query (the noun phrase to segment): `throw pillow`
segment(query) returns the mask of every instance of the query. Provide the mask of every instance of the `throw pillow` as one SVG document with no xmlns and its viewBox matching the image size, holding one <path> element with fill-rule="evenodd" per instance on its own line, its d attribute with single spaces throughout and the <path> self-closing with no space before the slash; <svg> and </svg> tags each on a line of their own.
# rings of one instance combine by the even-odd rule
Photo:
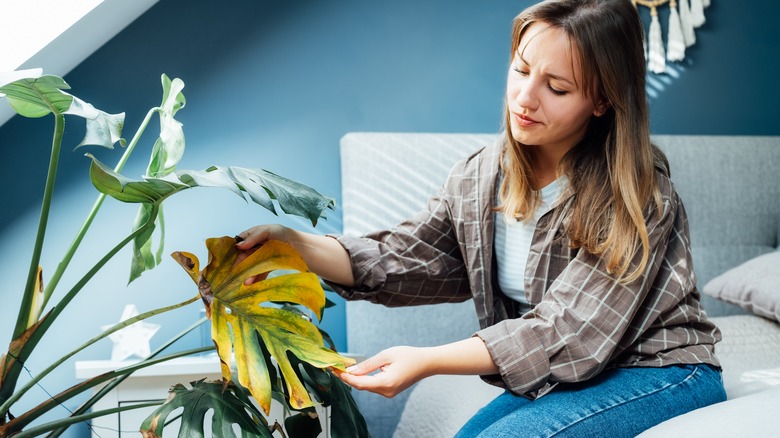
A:
<svg viewBox="0 0 780 438">
<path fill-rule="evenodd" d="M 728 271 L 713 279 L 703 287 L 703 292 L 708 295 L 738 306 L 754 314 L 780 322 L 780 251 L 776 251 L 752 259 Z"/>
</svg>

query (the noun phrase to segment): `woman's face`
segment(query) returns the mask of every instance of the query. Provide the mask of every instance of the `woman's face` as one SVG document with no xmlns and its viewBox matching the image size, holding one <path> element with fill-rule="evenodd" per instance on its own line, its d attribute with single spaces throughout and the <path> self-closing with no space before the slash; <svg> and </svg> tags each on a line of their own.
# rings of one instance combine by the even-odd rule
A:
<svg viewBox="0 0 780 438">
<path fill-rule="evenodd" d="M 514 139 L 525 145 L 537 146 L 549 151 L 566 152 L 579 142 L 585 134 L 591 115 L 603 115 L 603 109 L 595 106 L 591 98 L 585 97 L 583 89 L 578 55 L 570 45 L 569 40 L 563 31 L 543 23 L 534 23 L 527 29 L 521 40 L 509 70 L 507 84 L 507 107 L 509 112 L 511 133 Z"/>
</svg>

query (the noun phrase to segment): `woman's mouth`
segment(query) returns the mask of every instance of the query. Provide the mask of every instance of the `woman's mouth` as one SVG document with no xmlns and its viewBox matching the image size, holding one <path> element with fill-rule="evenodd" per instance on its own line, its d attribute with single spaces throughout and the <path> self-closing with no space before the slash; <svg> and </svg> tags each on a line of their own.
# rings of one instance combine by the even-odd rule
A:
<svg viewBox="0 0 780 438">
<path fill-rule="evenodd" d="M 529 127 L 534 126 L 540 124 L 540 122 L 523 114 L 513 113 L 513 117 L 518 125 L 522 127 Z"/>
</svg>

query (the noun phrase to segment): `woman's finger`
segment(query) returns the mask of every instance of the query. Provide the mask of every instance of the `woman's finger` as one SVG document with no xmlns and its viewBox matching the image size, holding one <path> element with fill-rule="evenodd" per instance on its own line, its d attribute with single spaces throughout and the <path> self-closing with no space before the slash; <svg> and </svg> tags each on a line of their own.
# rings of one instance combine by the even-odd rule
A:
<svg viewBox="0 0 780 438">
<path fill-rule="evenodd" d="M 265 280 L 268 277 L 269 273 L 264 273 L 254 276 L 250 277 L 245 280 L 244 285 L 250 286 L 249 285 Z"/>
<path fill-rule="evenodd" d="M 264 226 L 255 226 L 240 233 L 235 237 L 237 241 L 236 247 L 241 250 L 248 250 L 263 243 L 268 240 L 269 234 L 268 227 Z"/>
<path fill-rule="evenodd" d="M 363 390 L 373 392 L 388 397 L 392 397 L 398 393 L 398 392 L 393 386 L 388 384 L 387 376 L 383 373 L 368 375 L 357 375 L 346 372 L 337 375 L 343 382 L 352 387 L 359 390 Z"/>
<path fill-rule="evenodd" d="M 350 374 L 356 376 L 363 376 L 371 373 L 375 371 L 380 370 L 386 365 L 389 364 L 387 360 L 378 355 L 376 355 L 357 364 L 349 367 L 345 370 Z"/>
</svg>

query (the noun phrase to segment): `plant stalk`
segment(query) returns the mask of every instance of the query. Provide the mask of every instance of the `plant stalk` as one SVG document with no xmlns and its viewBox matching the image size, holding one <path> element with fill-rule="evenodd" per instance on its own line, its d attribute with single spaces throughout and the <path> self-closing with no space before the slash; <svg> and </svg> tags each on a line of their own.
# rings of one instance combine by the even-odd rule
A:
<svg viewBox="0 0 780 438">
<path fill-rule="evenodd" d="M 53 408 L 61 404 L 75 396 L 87 390 L 110 380 L 124 379 L 137 370 L 176 358 L 210 350 L 214 347 L 204 347 L 200 348 L 176 353 L 156 359 L 146 359 L 126 367 L 104 373 L 79 383 L 44 401 L 34 408 L 15 418 L 5 425 L 7 432 L 17 432 Z M 74 413 L 73 418 L 82 414 L 85 412 Z"/>
<path fill-rule="evenodd" d="M 154 204 L 148 221 L 130 234 L 100 259 L 70 290 L 62 299 L 39 323 L 35 331 L 23 345 L 6 375 L 0 391 L 8 392 L 12 391 L 21 372 L 21 368 L 40 340 L 56 319 L 59 314 L 64 310 L 67 305 L 87 283 L 111 258 L 138 235 L 142 233 L 149 227 L 154 225 L 154 219 L 158 209 L 158 204 Z M 0 415 L 4 412 L 0 410 Z"/>
<path fill-rule="evenodd" d="M 115 332 L 120 330 L 136 322 L 141 321 L 155 315 L 188 305 L 200 298 L 200 296 L 196 296 L 192 298 L 177 304 L 157 309 L 143 313 L 114 325 L 109 329 L 94 337 L 53 363 L 28 382 L 0 406 L 0 412 L 5 412 L 29 390 L 39 382 L 44 377 L 68 359 L 80 351 Z"/>
<path fill-rule="evenodd" d="M 90 397 L 91 398 L 74 411 L 72 415 L 79 415 L 86 412 L 98 401 L 109 392 L 124 381 L 131 374 L 126 374 L 116 378 L 102 387 Z M 171 338 L 155 350 L 146 360 L 151 360 L 166 349 L 171 345 L 196 328 L 208 320 L 204 317 L 194 323 L 175 336 Z M 47 438 L 57 438 L 67 429 L 64 427 L 53 431 Z M 210 347 L 207 351 L 212 350 L 216 347 Z M 191 355 L 196 352 L 190 351 Z"/>
<path fill-rule="evenodd" d="M 54 421 L 22 431 L 15 435 L 14 438 L 21 438 L 34 437 L 56 429 L 94 418 L 130 410 L 162 405 L 166 400 L 158 400 L 113 408 L 92 412 L 72 417 L 66 417 L 62 419 Z"/>
<path fill-rule="evenodd" d="M 76 295 L 107 262 L 126 245 L 132 241 L 149 227 L 154 226 L 154 220 L 160 205 L 154 204 L 148 221 L 130 234 L 101 258 L 66 294 L 54 307 L 50 313 L 49 317 L 43 321 L 39 330 L 46 330 L 56 318 Z"/>
<path fill-rule="evenodd" d="M 27 280 L 15 327 L 12 336 L 12 340 L 19 338 L 28 327 L 29 316 L 32 311 L 32 305 L 35 292 L 35 282 L 40 261 L 55 183 L 62 140 L 64 132 L 64 115 L 54 112 L 55 126 L 49 165 L 39 221 Z"/>
<path fill-rule="evenodd" d="M 92 223 L 106 196 L 101 192 L 96 199 L 92 207 L 80 229 L 63 257 L 45 288 L 44 293 L 44 299 L 42 307 L 45 307 L 54 291 L 61 278 Z M 156 107 L 149 110 L 128 146 L 114 169 L 115 172 L 120 173 L 141 137 L 153 115 L 160 108 Z"/>
</svg>

